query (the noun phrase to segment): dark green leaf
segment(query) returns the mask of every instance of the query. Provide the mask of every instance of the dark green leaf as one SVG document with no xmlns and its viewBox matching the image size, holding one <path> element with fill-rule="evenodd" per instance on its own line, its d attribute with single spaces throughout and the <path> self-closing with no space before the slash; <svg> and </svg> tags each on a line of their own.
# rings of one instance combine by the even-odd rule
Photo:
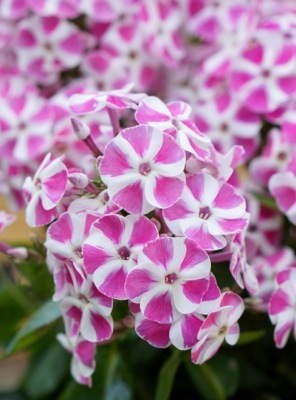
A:
<svg viewBox="0 0 296 400">
<path fill-rule="evenodd" d="M 175 350 L 172 354 L 166 361 L 163 365 L 159 373 L 158 378 L 156 391 L 155 400 L 169 400 L 170 396 L 173 386 L 174 379 L 180 362 L 180 350 Z"/>
<path fill-rule="evenodd" d="M 255 331 L 249 331 L 241 332 L 240 335 L 239 339 L 236 345 L 243 345 L 251 343 L 256 341 L 263 337 L 266 333 L 265 330 L 259 330 Z"/>
<path fill-rule="evenodd" d="M 33 363 L 32 367 L 29 371 L 25 384 L 24 389 L 30 399 L 38 399 L 50 394 L 53 393 L 61 382 L 67 372 L 68 365 L 67 361 L 68 357 L 66 351 L 57 343 L 55 343 L 42 353 L 35 363 Z"/>
<path fill-rule="evenodd" d="M 35 341 L 44 332 L 48 326 L 55 321 L 61 316 L 60 309 L 58 304 L 52 301 L 48 301 L 32 315 L 26 324 L 17 334 L 12 340 L 6 350 L 6 355 L 24 348 Z"/>
<path fill-rule="evenodd" d="M 186 362 L 186 367 L 193 384 L 198 392 L 207 400 L 224 400 L 233 394 L 234 394 L 237 388 L 239 380 L 239 366 L 235 359 L 227 357 L 222 354 L 218 354 L 212 359 L 201 365 L 195 365 L 188 359 Z"/>
</svg>

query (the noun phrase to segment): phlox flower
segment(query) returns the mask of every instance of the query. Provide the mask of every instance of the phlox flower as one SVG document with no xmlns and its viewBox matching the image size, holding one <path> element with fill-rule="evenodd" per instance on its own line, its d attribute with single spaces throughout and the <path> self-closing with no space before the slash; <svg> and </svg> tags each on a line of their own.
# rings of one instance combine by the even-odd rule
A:
<svg viewBox="0 0 296 400">
<path fill-rule="evenodd" d="M 245 286 L 250 293 L 256 293 L 258 289 L 258 282 L 255 274 L 254 267 L 250 265 L 247 261 L 247 256 L 246 245 L 245 241 L 246 229 L 241 232 L 237 234 L 232 238 L 230 242 L 229 247 L 231 253 L 230 266 L 230 271 L 234 279 L 240 288 L 245 288 Z"/>
<path fill-rule="evenodd" d="M 67 182 L 67 170 L 62 161 L 62 156 L 51 161 L 51 155 L 49 152 L 46 157 L 45 157 L 33 178 L 27 177 L 23 186 L 23 194 L 27 204 L 26 213 L 26 220 L 28 225 L 33 227 L 45 225 L 53 221 L 57 215 L 57 205 L 61 200 L 66 190 Z"/>
<path fill-rule="evenodd" d="M 261 303 L 257 307 L 258 309 L 266 311 L 268 307 L 269 300 L 276 287 L 276 278 L 277 274 L 284 270 L 288 269 L 295 261 L 294 255 L 292 249 L 288 247 L 280 247 L 275 251 L 271 254 L 264 256 L 259 256 L 254 259 L 251 263 L 253 269 L 256 275 L 258 282 L 258 289 L 254 296 L 255 298 L 260 299 Z"/>
<path fill-rule="evenodd" d="M 155 347 L 164 348 L 172 344 L 180 350 L 185 350 L 193 347 L 196 343 L 198 332 L 204 320 L 203 314 L 207 314 L 219 306 L 221 293 L 213 274 L 211 272 L 210 276 L 209 287 L 203 296 L 202 301 L 198 307 L 197 311 L 189 314 L 181 314 L 177 320 L 170 323 L 161 323 L 145 318 L 141 311 L 140 304 L 129 302 L 130 310 L 135 316 L 135 331 L 140 337 Z"/>
<path fill-rule="evenodd" d="M 191 241 L 185 238 L 176 238 L 162 237 L 146 245 L 140 254 L 138 260 L 138 265 L 133 268 L 127 276 L 125 289 L 130 300 L 140 304 L 141 311 L 146 318 L 161 323 L 170 323 L 176 321 L 183 314 L 190 314 L 196 310 L 209 286 L 210 270 L 210 261 L 208 255 Z"/>
<path fill-rule="evenodd" d="M 261 122 L 257 115 L 242 105 L 233 95 L 229 93 L 230 90 L 224 80 L 219 82 L 210 89 L 213 93 L 212 98 L 198 100 L 194 109 L 194 120 L 198 128 L 209 136 L 217 149 L 223 153 L 229 152 L 233 145 L 242 145 L 245 151 L 243 159 L 248 160 L 256 150 L 259 143 L 259 134 Z M 201 88 L 201 98 L 206 88 Z"/>
<path fill-rule="evenodd" d="M 204 159 L 198 158 L 193 155 L 187 158 L 186 165 L 186 172 L 190 174 L 195 174 L 200 172 L 204 172 L 209 174 L 221 181 L 227 182 L 234 172 L 234 168 L 241 164 L 243 156 L 245 152 L 243 146 L 232 146 L 228 152 L 224 154 L 216 150 L 214 146 L 210 146 L 210 156 Z"/>
<path fill-rule="evenodd" d="M 61 333 L 57 335 L 57 339 L 64 348 L 72 355 L 71 366 L 71 373 L 74 379 L 79 383 L 85 385 L 91 386 L 92 384 L 91 376 L 95 369 L 95 360 L 94 358 L 96 350 L 96 345 L 86 340 L 81 336 L 74 340 L 72 340 L 64 334 Z"/>
<path fill-rule="evenodd" d="M 48 228 L 45 246 L 55 257 L 65 262 L 73 262 L 78 271 L 82 271 L 83 261 L 82 247 L 84 242 L 88 235 L 92 225 L 99 217 L 95 215 L 86 213 L 72 214 L 74 213 L 65 212 Z"/>
<path fill-rule="evenodd" d="M 158 237 L 158 233 L 154 224 L 144 216 L 139 216 L 129 215 L 125 217 L 118 215 L 109 215 L 101 218 L 93 224 L 88 237 L 83 246 L 84 268 L 88 276 L 92 276 L 93 282 L 100 291 L 109 297 L 122 300 L 128 298 L 124 288 L 127 274 L 137 263 L 139 253 L 146 244 L 154 240 Z"/>
<path fill-rule="evenodd" d="M 139 337 L 155 347 L 160 348 L 165 348 L 172 344 L 180 350 L 185 350 L 193 347 L 196 342 L 197 334 L 204 319 L 200 314 L 196 313 L 181 315 L 179 319 L 171 323 L 161 323 L 145 318 L 139 309 L 135 317 L 135 330 Z"/>
<path fill-rule="evenodd" d="M 155 55 L 151 56 L 147 50 L 148 40 L 148 36 L 144 29 L 143 19 L 144 12 L 140 13 L 128 13 L 124 12 L 122 18 L 119 18 L 113 22 L 100 38 L 100 51 L 94 53 L 102 56 L 97 60 L 89 54 L 85 59 L 82 67 L 83 71 L 87 71 L 88 75 L 94 76 L 99 83 L 104 82 L 108 82 L 107 89 L 114 88 L 120 88 L 124 85 L 133 82 L 135 86 L 136 90 L 150 90 L 155 84 L 161 63 L 161 59 Z"/>
<path fill-rule="evenodd" d="M 257 42 L 248 46 L 234 62 L 231 74 L 231 83 L 233 91 L 237 93 L 240 99 L 245 106 L 256 113 L 264 114 L 273 111 L 286 102 L 295 90 L 296 86 L 296 77 L 295 70 L 296 62 L 295 51 L 291 45 L 281 44 L 280 46 L 276 41 L 271 47 L 269 39 L 265 42 Z"/>
<path fill-rule="evenodd" d="M 255 158 L 251 161 L 249 169 L 253 180 L 267 187 L 270 177 L 278 172 L 284 172 L 289 169 L 293 159 L 293 154 L 295 154 L 296 148 L 295 143 L 291 143 L 283 133 L 282 131 L 276 128 L 274 128 L 269 131 L 266 143 L 260 156 Z"/>
<path fill-rule="evenodd" d="M 185 155 L 183 151 L 170 135 L 161 132 L 151 127 L 144 125 L 140 125 L 135 127 L 126 129 L 122 131 L 113 139 L 107 145 L 99 169 L 102 180 L 108 187 L 108 192 L 112 201 L 130 213 L 145 214 L 151 211 L 155 208 L 167 208 L 177 201 L 181 196 L 184 186 L 185 177 L 183 172 L 185 164 Z"/>
<path fill-rule="evenodd" d="M 156 128 L 163 132 L 171 134 L 177 141 L 184 151 L 188 151 L 199 157 L 208 157 L 210 140 L 207 136 L 200 132 L 189 117 L 191 113 L 191 107 L 184 102 L 180 101 L 173 102 L 165 104 L 155 96 L 145 97 L 140 103 L 135 114 L 135 119 L 141 124 L 146 124 Z"/>
<path fill-rule="evenodd" d="M 205 173 L 186 176 L 186 186 L 180 199 L 172 206 L 163 211 L 163 215 L 166 223 L 173 233 L 178 236 L 185 236 L 193 241 L 200 247 L 205 250 L 217 250 L 225 247 L 226 243 L 225 235 L 235 234 L 243 230 L 246 225 L 248 220 L 245 214 L 246 207 L 245 200 L 234 189 L 231 185 L 224 183 Z"/>
<path fill-rule="evenodd" d="M 260 254 L 266 255 L 274 253 L 280 245 L 281 237 L 281 231 L 283 224 L 283 218 L 280 212 L 264 205 L 260 203 L 256 197 L 252 195 L 252 191 L 260 193 L 261 189 L 255 186 L 256 187 L 250 187 L 246 189 L 245 197 L 247 202 L 247 210 L 249 214 L 249 222 L 246 234 L 246 246 L 248 261 L 252 261 L 254 257 Z"/>
<path fill-rule="evenodd" d="M 231 292 L 226 292 L 221 295 L 221 299 L 219 307 L 216 311 L 211 312 L 206 318 L 199 330 L 197 337 L 197 344 L 192 348 L 191 355 L 192 362 L 199 365 L 214 356 L 219 349 L 225 339 L 228 344 L 233 345 L 236 343 L 239 337 L 239 326 L 237 321 L 241 316 L 244 310 L 243 300 L 237 295 Z"/>
<path fill-rule="evenodd" d="M 292 224 L 296 225 L 296 179 L 295 175 L 291 172 L 287 171 L 288 172 L 277 173 L 272 176 L 269 181 L 269 190 L 271 194 L 275 197 L 277 204 L 280 210 L 285 214 Z"/>
<path fill-rule="evenodd" d="M 17 78 L 11 79 L 9 91 L 3 90 L 3 95 L 0 95 L 0 124 L 1 132 L 0 143 L 1 155 L 14 165 L 26 163 L 42 155 L 51 147 L 52 143 L 51 131 L 53 123 L 52 118 L 52 113 L 50 107 L 42 97 L 35 91 L 31 90 L 24 82 Z M 19 84 L 18 91 L 13 87 L 15 84 Z"/>
<path fill-rule="evenodd" d="M 294 339 L 296 340 L 296 283 L 296 275 L 295 264 L 294 267 L 279 273 L 276 278 L 276 288 L 270 299 L 269 308 L 268 312 L 272 323 L 275 325 L 274 338 L 277 348 L 283 348 L 286 344 L 290 333 L 293 332 Z"/>
<path fill-rule="evenodd" d="M 73 263 L 58 259 L 53 253 L 47 250 L 46 259 L 46 263 L 50 273 L 52 274 L 54 282 L 54 288 L 53 301 L 59 301 L 68 295 L 74 295 L 74 282 L 80 282 L 83 278 L 77 270 L 73 264 Z"/>
<path fill-rule="evenodd" d="M 95 343 L 107 340 L 111 337 L 113 330 L 113 320 L 110 315 L 112 310 L 113 300 L 99 292 L 92 282 L 84 279 L 78 289 L 77 287 L 74 295 L 64 297 L 61 301 L 61 309 L 65 324 L 67 334 L 70 338 L 74 338 L 81 334 L 83 338 L 91 342 Z"/>
<path fill-rule="evenodd" d="M 171 2 L 143 2 L 143 15 L 145 15 L 141 24 L 146 35 L 147 50 L 149 54 L 169 67 L 176 68 L 185 55 L 185 47 L 182 42 L 181 27 L 184 16 L 182 14 L 182 9 L 179 4 Z"/>
<path fill-rule="evenodd" d="M 46 17 L 41 17 L 34 15 L 21 21 L 18 26 L 16 42 L 17 47 L 17 63 L 20 70 L 36 82 L 46 84 L 51 84 L 56 81 L 60 72 L 67 69 L 73 68 L 81 62 L 83 50 L 85 46 L 83 33 L 73 24 L 65 20 L 60 19 L 54 16 Z"/>
</svg>

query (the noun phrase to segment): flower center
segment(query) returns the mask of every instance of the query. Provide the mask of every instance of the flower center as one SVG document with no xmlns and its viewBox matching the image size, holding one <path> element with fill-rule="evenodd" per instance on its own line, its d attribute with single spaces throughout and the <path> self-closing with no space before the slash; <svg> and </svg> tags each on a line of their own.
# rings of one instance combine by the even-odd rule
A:
<svg viewBox="0 0 296 400">
<path fill-rule="evenodd" d="M 219 336 L 225 334 L 226 330 L 227 330 L 227 326 L 225 325 L 223 325 L 223 326 L 219 328 L 218 333 Z"/>
<path fill-rule="evenodd" d="M 118 254 L 119 258 L 121 258 L 123 260 L 128 260 L 130 257 L 131 253 L 129 249 L 126 247 L 124 246 L 119 249 L 118 250 Z"/>
<path fill-rule="evenodd" d="M 152 170 L 150 165 L 147 161 L 146 163 L 143 163 L 139 165 L 138 170 L 139 173 L 144 176 L 147 176 L 151 171 Z"/>
<path fill-rule="evenodd" d="M 181 125 L 178 119 L 174 118 L 173 118 L 171 122 L 172 122 L 172 124 L 177 128 L 175 129 L 179 130 L 181 129 Z"/>
<path fill-rule="evenodd" d="M 210 208 L 208 206 L 200 208 L 199 212 L 199 216 L 201 219 L 208 220 L 211 215 L 212 215 L 211 212 Z"/>
<path fill-rule="evenodd" d="M 178 280 L 178 278 L 176 274 L 174 273 L 170 274 L 169 274 L 165 276 L 165 283 L 170 284 L 172 284 Z"/>
<path fill-rule="evenodd" d="M 266 69 L 265 68 L 262 72 L 262 77 L 264 78 L 268 78 L 272 75 L 271 74 L 270 70 Z"/>
<path fill-rule="evenodd" d="M 82 258 L 82 249 L 80 248 L 78 248 L 74 250 L 75 253 L 77 257 Z"/>
<path fill-rule="evenodd" d="M 35 187 L 38 189 L 36 190 L 41 190 L 42 188 L 42 183 L 40 179 L 41 178 L 37 178 L 36 182 L 35 183 Z"/>
<path fill-rule="evenodd" d="M 222 124 L 221 122 L 220 128 L 221 132 L 226 133 L 229 131 L 229 127 L 227 123 L 223 122 Z"/>
<path fill-rule="evenodd" d="M 280 151 L 277 155 L 277 159 L 280 161 L 286 161 L 288 157 L 287 153 L 284 151 Z"/>
<path fill-rule="evenodd" d="M 85 303 L 89 303 L 89 301 L 85 295 L 80 293 L 78 296 L 79 300 L 83 301 Z"/>
</svg>

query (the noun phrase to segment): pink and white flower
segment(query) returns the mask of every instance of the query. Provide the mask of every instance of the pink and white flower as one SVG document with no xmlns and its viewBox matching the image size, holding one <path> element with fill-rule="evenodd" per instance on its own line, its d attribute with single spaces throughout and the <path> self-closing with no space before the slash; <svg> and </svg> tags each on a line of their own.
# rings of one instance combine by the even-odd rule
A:
<svg viewBox="0 0 296 400">
<path fill-rule="evenodd" d="M 223 153 L 229 152 L 233 145 L 242 145 L 245 151 L 244 160 L 248 160 L 258 147 L 259 141 L 259 134 L 261 123 L 259 117 L 241 104 L 233 95 L 229 94 L 229 89 L 224 81 L 222 81 L 212 87 L 213 97 L 206 100 L 202 99 L 198 101 L 194 110 L 194 120 L 198 128 L 208 135 L 217 149 Z M 201 97 L 206 89 L 201 87 Z"/>
<path fill-rule="evenodd" d="M 60 343 L 68 352 L 72 354 L 71 367 L 71 373 L 74 379 L 79 383 L 91 387 L 92 382 L 91 377 L 95 369 L 95 362 L 94 358 L 96 350 L 96 345 L 84 339 L 80 336 L 75 340 L 71 340 L 64 334 L 58 334 L 57 339 Z"/>
<path fill-rule="evenodd" d="M 262 114 L 271 112 L 289 100 L 296 87 L 296 76 L 295 72 L 296 62 L 295 52 L 292 45 L 278 45 L 275 40 L 274 46 L 270 46 L 269 42 L 250 44 L 236 60 L 233 64 L 231 75 L 231 82 L 233 91 L 237 93 L 240 99 L 244 104 L 248 108 L 256 113 Z"/>
<path fill-rule="evenodd" d="M 51 130 L 53 125 L 51 109 L 44 99 L 34 91 L 29 89 L 27 85 L 21 80 L 16 78 L 10 80 L 10 86 L 19 85 L 17 94 L 13 87 L 6 94 L 6 90 L 0 98 L 0 125 L 1 129 L 0 146 L 2 157 L 4 157 L 11 163 L 16 165 L 30 162 L 45 153 L 51 147 L 52 143 Z"/>
<path fill-rule="evenodd" d="M 295 175 L 291 172 L 287 171 L 288 172 L 277 173 L 272 176 L 269 181 L 269 191 L 275 198 L 279 208 L 295 226 L 296 222 L 296 179 Z"/>
<path fill-rule="evenodd" d="M 296 275 L 295 264 L 294 267 L 279 273 L 276 278 L 277 283 L 277 287 L 271 297 L 269 307 L 269 314 L 271 321 L 275 325 L 274 338 L 277 347 L 282 348 L 286 345 L 290 333 L 293 332 L 294 339 L 296 340 L 296 283 Z"/>
<path fill-rule="evenodd" d="M 156 128 L 163 132 L 171 134 L 183 149 L 200 157 L 206 157 L 209 153 L 209 149 L 210 139 L 205 134 L 201 133 L 190 119 L 191 107 L 184 102 L 178 101 L 165 104 L 159 99 L 153 96 L 145 98 L 141 101 L 135 114 L 135 118 L 139 123 L 148 125 Z"/>
<path fill-rule="evenodd" d="M 166 223 L 173 233 L 178 236 L 185 236 L 193 241 L 200 247 L 205 250 L 218 250 L 226 246 L 226 240 L 225 236 L 241 232 L 249 221 L 245 214 L 246 206 L 244 198 L 236 193 L 234 189 L 231 185 L 224 183 L 205 173 L 199 173 L 199 174 L 187 176 L 185 189 L 180 199 L 172 206 L 163 211 L 164 218 Z"/>
<path fill-rule="evenodd" d="M 77 270 L 82 272 L 83 260 L 82 246 L 90 231 L 92 225 L 99 217 L 92 214 L 83 213 L 75 214 L 65 212 L 47 230 L 47 238 L 44 246 L 57 258 L 65 262 L 72 262 Z"/>
<path fill-rule="evenodd" d="M 261 301 L 257 308 L 264 311 L 267 311 L 268 305 L 270 298 L 276 287 L 276 278 L 277 274 L 284 270 L 288 270 L 295 261 L 294 255 L 292 249 L 288 247 L 279 247 L 276 251 L 269 255 L 256 257 L 251 264 L 254 271 L 256 275 L 258 282 L 258 289 L 254 296 Z"/>
<path fill-rule="evenodd" d="M 140 304 L 141 311 L 146 318 L 161 323 L 170 323 L 176 321 L 183 314 L 189 314 L 195 311 L 202 301 L 203 296 L 206 292 L 209 286 L 210 270 L 210 260 L 206 253 L 195 245 L 193 241 L 183 238 L 174 238 L 162 237 L 146 245 L 139 256 L 138 263 L 129 273 L 126 280 L 126 291 L 129 298 L 134 302 Z"/>
<path fill-rule="evenodd" d="M 85 47 L 83 33 L 73 24 L 65 20 L 60 19 L 54 16 L 46 17 L 41 17 L 34 15 L 26 19 L 22 20 L 18 26 L 17 37 L 16 41 L 17 47 L 17 60 L 19 69 L 26 75 L 38 83 L 51 84 L 56 81 L 60 72 L 64 70 L 76 67 L 82 61 L 82 54 Z"/>
<path fill-rule="evenodd" d="M 93 282 L 100 291 L 109 297 L 122 300 L 128 298 L 124 288 L 127 275 L 130 271 L 137 263 L 138 255 L 144 246 L 158 237 L 158 233 L 154 224 L 144 216 L 138 216 L 130 215 L 126 217 L 115 215 L 110 215 L 101 218 L 93 224 L 90 233 L 83 246 L 84 268 L 88 276 L 92 276 Z"/>
<path fill-rule="evenodd" d="M 113 139 L 107 145 L 99 169 L 102 180 L 108 187 L 108 192 L 112 201 L 130 213 L 145 214 L 151 211 L 155 208 L 167 208 L 176 202 L 180 197 L 183 191 L 185 177 L 183 172 L 185 164 L 185 155 L 183 151 L 170 135 L 161 132 L 151 127 L 145 125 L 141 125 L 132 128 L 128 128 L 122 131 Z"/>
<path fill-rule="evenodd" d="M 231 254 L 230 267 L 230 271 L 234 279 L 240 288 L 245 288 L 245 286 L 250 293 L 256 293 L 258 289 L 258 282 L 255 273 L 254 267 L 249 264 L 247 260 L 247 256 L 246 245 L 245 240 L 246 230 L 245 230 L 235 235 L 232 239 L 229 246 Z"/>
<path fill-rule="evenodd" d="M 111 337 L 113 330 L 113 320 L 111 316 L 112 306 L 113 304 L 111 299 L 99 292 L 93 283 L 86 280 L 83 280 L 82 284 L 76 292 L 74 296 L 70 296 L 64 297 L 61 301 L 61 308 L 66 328 L 67 335 L 71 338 L 76 338 L 80 333 L 85 340 L 96 343 L 107 340 Z"/>
<path fill-rule="evenodd" d="M 226 292 L 222 294 L 220 304 L 218 310 L 210 313 L 206 318 L 199 330 L 197 337 L 198 340 L 196 344 L 192 349 L 191 356 L 193 363 L 200 364 L 214 356 L 219 349 L 225 339 L 228 344 L 233 345 L 236 343 L 239 337 L 239 326 L 237 322 L 243 313 L 244 309 L 243 300 L 237 295 L 231 292 Z"/>
<path fill-rule="evenodd" d="M 295 143 L 292 143 L 278 128 L 274 128 L 269 131 L 266 144 L 263 149 L 262 154 L 251 161 L 249 169 L 253 180 L 260 183 L 262 185 L 267 186 L 271 176 L 278 172 L 285 172 L 289 167 L 293 160 L 293 154 L 295 154 L 296 148 Z"/>
<path fill-rule="evenodd" d="M 65 194 L 67 182 L 67 170 L 62 161 L 62 156 L 51 161 L 51 154 L 49 153 L 44 159 L 33 178 L 27 177 L 23 186 L 23 194 L 27 204 L 26 213 L 26 220 L 28 225 L 33 227 L 45 225 L 53 221 L 57 215 L 57 206 Z"/>
</svg>

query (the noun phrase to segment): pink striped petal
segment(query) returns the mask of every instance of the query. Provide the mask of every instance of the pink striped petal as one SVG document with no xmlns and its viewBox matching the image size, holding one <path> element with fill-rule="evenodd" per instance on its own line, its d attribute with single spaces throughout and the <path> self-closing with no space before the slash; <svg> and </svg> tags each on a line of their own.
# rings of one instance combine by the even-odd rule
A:
<svg viewBox="0 0 296 400">
<path fill-rule="evenodd" d="M 113 321 L 111 317 L 105 317 L 98 313 L 94 308 L 90 306 L 86 306 L 84 309 L 82 318 L 81 323 L 81 333 L 84 338 L 90 342 L 96 343 L 99 342 L 110 339 L 113 331 Z"/>
<path fill-rule="evenodd" d="M 173 297 L 176 308 L 180 313 L 185 314 L 191 313 L 195 311 L 200 303 L 204 294 L 207 290 L 209 285 L 209 279 L 197 279 L 195 280 L 191 280 L 179 285 L 175 285 L 173 289 Z"/>
<path fill-rule="evenodd" d="M 135 302 L 139 302 L 139 298 L 145 293 L 153 288 L 155 284 L 159 282 L 159 277 L 157 276 L 147 268 L 149 266 L 144 264 L 140 264 L 139 266 L 132 269 L 129 273 L 126 279 L 125 289 L 129 299 L 133 300 Z"/>
<path fill-rule="evenodd" d="M 177 177 L 167 177 L 163 176 L 155 177 L 154 181 L 150 180 L 146 182 L 145 191 L 145 196 L 150 204 L 158 208 L 167 208 L 171 206 L 181 197 L 185 184 L 185 176 L 186 175 L 182 174 Z"/>
<path fill-rule="evenodd" d="M 135 117 L 138 122 L 142 124 L 148 124 L 152 122 L 160 122 L 169 121 L 171 117 L 170 112 L 166 105 L 162 101 L 156 97 L 151 96 L 145 98 L 141 101 L 135 114 Z"/>
<path fill-rule="evenodd" d="M 150 291 L 143 295 L 140 302 L 141 310 L 144 316 L 149 319 L 163 324 L 167 324 L 172 322 L 176 318 L 175 315 L 176 314 L 173 308 L 172 299 L 170 292 L 166 289 L 161 293 L 157 287 L 157 291 Z"/>
<path fill-rule="evenodd" d="M 101 267 L 96 269 L 94 273 L 93 278 L 94 283 L 98 289 L 108 297 L 116 299 L 123 300 L 128 298 L 125 291 L 125 285 L 127 274 L 127 269 L 119 262 L 114 261 L 113 263 L 106 264 Z"/>
<path fill-rule="evenodd" d="M 192 348 L 191 355 L 191 359 L 194 364 L 201 364 L 209 359 L 215 355 L 221 346 L 223 342 L 224 337 L 220 337 L 214 338 L 205 336 L 200 340 L 198 341 L 196 345 Z"/>
<path fill-rule="evenodd" d="M 133 223 L 133 228 L 128 243 L 130 247 L 141 247 L 150 242 L 158 238 L 158 231 L 155 225 L 147 218 L 143 216 L 136 217 L 131 215 L 126 218 Z"/>
<path fill-rule="evenodd" d="M 135 321 L 135 329 L 138 335 L 143 339 L 153 346 L 159 348 L 167 348 L 170 344 L 170 340 L 169 336 L 170 330 L 170 324 L 163 324 L 143 318 L 141 315 L 137 315 Z"/>
<path fill-rule="evenodd" d="M 184 315 L 176 321 L 172 323 L 169 333 L 170 341 L 171 339 L 172 344 L 180 350 L 185 350 L 193 347 L 197 342 L 197 336 L 200 328 L 205 318 L 198 314 L 194 313 L 190 314 Z"/>
</svg>

